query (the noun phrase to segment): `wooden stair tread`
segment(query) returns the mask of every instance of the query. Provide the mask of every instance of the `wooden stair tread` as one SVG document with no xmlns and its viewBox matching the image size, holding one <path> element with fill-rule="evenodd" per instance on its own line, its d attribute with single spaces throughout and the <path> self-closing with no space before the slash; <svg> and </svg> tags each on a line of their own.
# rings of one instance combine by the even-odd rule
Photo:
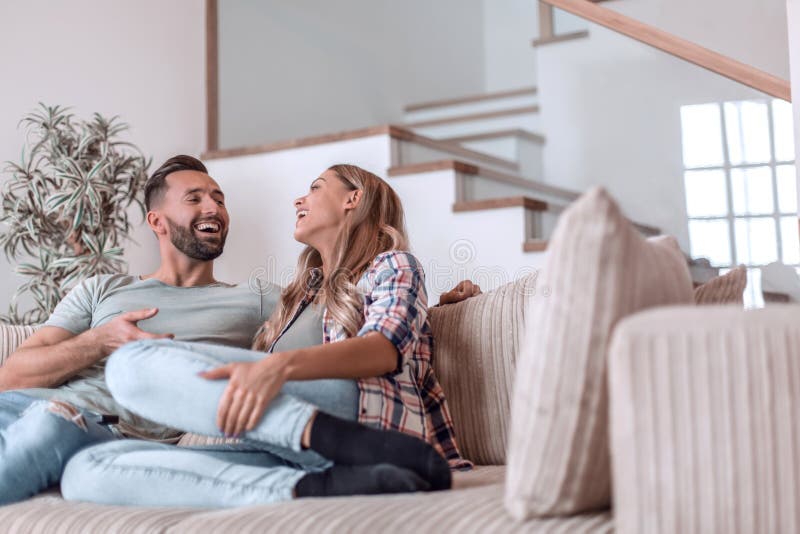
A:
<svg viewBox="0 0 800 534">
<path fill-rule="evenodd" d="M 462 115 L 448 118 L 435 119 L 416 122 L 406 124 L 407 127 L 415 128 L 429 126 L 433 126 L 447 124 L 451 124 L 496 118 L 531 113 L 537 113 L 541 110 L 538 105 L 534 105 L 503 110 Z"/>
<path fill-rule="evenodd" d="M 389 168 L 386 174 L 390 177 L 394 177 L 398 176 L 443 170 L 453 170 L 468 174 L 478 174 L 480 170 L 479 166 L 456 160 L 437 160 L 439 161 L 425 162 L 398 166 Z"/>
<path fill-rule="evenodd" d="M 527 209 L 538 211 L 547 211 L 548 205 L 546 202 L 526 196 L 509 197 L 469 201 L 457 202 L 453 204 L 453 211 L 458 212 L 477 211 L 497 209 L 512 207 L 523 207 Z"/>
<path fill-rule="evenodd" d="M 404 109 L 405 113 L 440 107 L 446 107 L 477 102 L 521 96 L 537 94 L 537 87 L 526 87 L 518 89 L 477 94 L 420 103 L 408 105 Z"/>
<path fill-rule="evenodd" d="M 545 251 L 549 243 L 548 239 L 529 239 L 523 243 L 523 252 L 541 252 Z"/>
<path fill-rule="evenodd" d="M 518 171 L 520 166 L 513 161 L 470 149 L 455 143 L 422 135 L 402 127 L 391 125 L 388 131 L 389 135 L 394 139 L 411 142 L 424 146 L 452 154 L 455 157 L 463 157 L 506 168 L 507 170 Z"/>
<path fill-rule="evenodd" d="M 579 193 L 517 175 L 510 174 L 456 160 L 441 160 L 437 161 L 392 167 L 387 171 L 387 175 L 392 177 L 443 170 L 454 170 L 461 173 L 475 175 L 487 179 L 528 189 L 537 193 L 562 198 L 568 203 L 580 197 Z"/>
<path fill-rule="evenodd" d="M 463 143 L 468 142 L 494 139 L 508 137 L 518 137 L 542 144 L 546 142 L 545 136 L 517 128 L 518 129 L 508 129 L 476 134 L 444 138 L 442 141 L 450 143 Z"/>
</svg>

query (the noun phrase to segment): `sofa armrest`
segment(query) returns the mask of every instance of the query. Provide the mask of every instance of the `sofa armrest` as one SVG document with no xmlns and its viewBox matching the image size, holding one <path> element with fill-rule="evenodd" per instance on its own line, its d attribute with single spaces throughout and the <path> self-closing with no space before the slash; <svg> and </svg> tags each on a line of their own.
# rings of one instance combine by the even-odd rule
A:
<svg viewBox="0 0 800 534">
<path fill-rule="evenodd" d="M 800 305 L 785 305 L 747 312 L 736 307 L 679 307 L 658 309 L 634 315 L 619 324 L 609 347 L 609 381 L 615 524 L 619 532 L 800 532 L 800 515 L 796 506 L 800 493 Z"/>
<path fill-rule="evenodd" d="M 0 366 L 4 364 L 8 356 L 15 351 L 18 346 L 38 329 L 40 326 L 24 326 L 0 324 Z"/>
</svg>

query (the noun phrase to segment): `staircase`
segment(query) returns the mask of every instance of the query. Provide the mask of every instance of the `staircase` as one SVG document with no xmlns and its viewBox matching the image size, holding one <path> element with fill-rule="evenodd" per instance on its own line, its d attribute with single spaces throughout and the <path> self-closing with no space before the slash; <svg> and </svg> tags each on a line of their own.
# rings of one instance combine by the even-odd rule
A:
<svg viewBox="0 0 800 534">
<path fill-rule="evenodd" d="M 536 87 L 529 87 L 520 89 L 462 97 L 446 100 L 410 105 L 405 108 L 404 126 L 418 134 L 434 138 L 443 142 L 479 152 L 511 162 L 517 166 L 520 175 L 533 180 L 542 180 L 542 150 L 546 139 L 537 132 L 539 121 L 539 110 Z"/>
<path fill-rule="evenodd" d="M 472 279 L 487 291 L 530 272 L 542 263 L 548 240 L 563 209 L 580 193 L 542 181 L 542 149 L 545 139 L 534 131 L 534 88 L 408 107 L 412 122 L 403 126 L 387 125 L 236 149 L 209 151 L 202 156 L 211 174 L 228 194 L 227 202 L 235 231 L 229 235 L 225 254 L 217 263 L 216 275 L 221 279 L 258 281 L 269 280 L 284 285 L 293 277 L 293 267 L 301 247 L 291 239 L 294 225 L 293 200 L 306 192 L 311 181 L 332 164 L 351 161 L 386 177 L 403 202 L 412 249 L 422 259 L 427 276 L 427 288 L 431 304 L 460 280 Z M 658 229 L 638 225 L 644 235 L 658 234 Z M 446 137 L 431 137 L 438 131 L 429 129 L 434 120 Z M 431 227 L 431 215 L 435 213 L 435 227 Z"/>
<path fill-rule="evenodd" d="M 396 166 L 387 170 L 390 177 L 404 176 L 428 172 L 438 169 L 452 169 L 456 173 L 454 213 L 470 214 L 469 218 L 480 218 L 486 220 L 500 212 L 516 211 L 521 229 L 520 251 L 524 253 L 539 254 L 546 249 L 547 239 L 554 227 L 559 213 L 578 196 L 577 192 L 549 185 L 542 181 L 544 136 L 537 133 L 539 110 L 536 87 L 523 88 L 409 105 L 405 108 L 404 126 L 419 135 L 429 136 L 443 143 L 484 154 L 514 164 L 515 168 L 505 172 L 452 160 Z"/>
</svg>

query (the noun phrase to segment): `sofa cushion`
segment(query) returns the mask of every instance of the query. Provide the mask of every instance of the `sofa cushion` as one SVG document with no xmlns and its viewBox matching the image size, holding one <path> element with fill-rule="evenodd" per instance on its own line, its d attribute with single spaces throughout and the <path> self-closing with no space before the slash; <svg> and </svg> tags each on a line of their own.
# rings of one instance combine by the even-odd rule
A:
<svg viewBox="0 0 800 534">
<path fill-rule="evenodd" d="M 535 293 L 536 275 L 528 275 L 495 290 L 459 303 L 432 308 L 430 314 L 434 340 L 434 368 L 447 398 L 459 445 L 464 456 L 479 465 L 504 464 L 506 460 L 507 438 L 510 425 L 510 404 L 516 360 L 519 349 L 519 334 L 523 329 L 524 303 L 529 296 Z"/>
<path fill-rule="evenodd" d="M 607 513 L 552 519 L 537 519 L 522 523 L 517 522 L 506 513 L 503 507 L 502 468 L 482 466 L 469 473 L 456 473 L 455 483 L 457 488 L 451 491 L 397 495 L 304 499 L 271 505 L 203 513 L 188 518 L 170 531 L 184 533 L 222 533 L 344 532 L 356 534 L 371 534 L 377 532 L 418 534 L 424 532 L 451 533 L 477 532 L 516 533 L 609 533 L 613 531 L 613 521 L 611 515 Z"/>
<path fill-rule="evenodd" d="M 454 533 L 470 532 L 571 533 L 609 533 L 613 531 L 613 518 L 607 513 L 516 523 L 505 511 L 502 505 L 504 466 L 481 466 L 470 472 L 454 472 L 454 489 L 450 491 L 383 496 L 304 499 L 282 503 L 234 509 L 215 510 L 108 506 L 64 501 L 57 493 L 44 494 L 21 503 L 0 507 L 0 523 L 2 532 L 88 534 L 109 532 L 139 534 L 158 532 L 174 534 L 217 533 L 298 533 L 341 532 L 370 534 L 376 532 L 417 534 L 421 532 Z"/>
<path fill-rule="evenodd" d="M 800 305 L 781 305 L 750 311 L 725 306 L 711 312 L 699 307 L 673 307 L 646 311 L 624 319 L 615 330 L 609 352 L 609 376 L 615 519 L 618 532 L 725 532 L 800 532 L 798 493 L 800 481 Z"/>
<path fill-rule="evenodd" d="M 512 410 L 506 505 L 516 518 L 578 513 L 610 507 L 611 493 L 610 461 L 608 443 L 608 397 L 606 385 L 606 350 L 612 330 L 619 319 L 639 310 L 654 306 L 692 302 L 692 284 L 684 256 L 673 238 L 664 237 L 645 240 L 623 215 L 616 204 L 603 189 L 597 188 L 586 193 L 563 213 L 554 232 L 538 282 L 541 292 L 529 302 L 525 318 L 525 331 L 518 363 Z"/>
<path fill-rule="evenodd" d="M 743 298 L 743 294 L 747 284 L 747 271 L 745 266 L 740 266 L 733 269 L 721 276 L 716 277 L 701 285 L 694 290 L 694 299 L 696 304 L 701 305 L 736 304 L 743 306 L 744 302 Z"/>
<path fill-rule="evenodd" d="M 154 508 L 111 506 L 65 501 L 57 491 L 41 494 L 25 501 L 0 507 L 0 531 L 10 533 L 41 534 L 61 533 L 65 534 L 106 533 L 147 534 L 166 531 L 199 510 L 171 508 Z"/>
</svg>

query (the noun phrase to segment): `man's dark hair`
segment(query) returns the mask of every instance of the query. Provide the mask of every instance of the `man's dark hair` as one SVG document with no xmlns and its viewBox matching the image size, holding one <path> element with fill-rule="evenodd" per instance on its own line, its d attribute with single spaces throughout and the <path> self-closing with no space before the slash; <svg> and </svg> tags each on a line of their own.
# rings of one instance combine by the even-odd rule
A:
<svg viewBox="0 0 800 534">
<path fill-rule="evenodd" d="M 146 210 L 150 211 L 152 205 L 160 200 L 163 196 L 167 188 L 166 177 L 172 173 L 185 170 L 199 171 L 207 174 L 207 169 L 201 161 L 191 156 L 185 155 L 178 155 L 170 158 L 159 167 L 151 176 L 146 183 L 144 188 L 145 204 Z"/>
</svg>

